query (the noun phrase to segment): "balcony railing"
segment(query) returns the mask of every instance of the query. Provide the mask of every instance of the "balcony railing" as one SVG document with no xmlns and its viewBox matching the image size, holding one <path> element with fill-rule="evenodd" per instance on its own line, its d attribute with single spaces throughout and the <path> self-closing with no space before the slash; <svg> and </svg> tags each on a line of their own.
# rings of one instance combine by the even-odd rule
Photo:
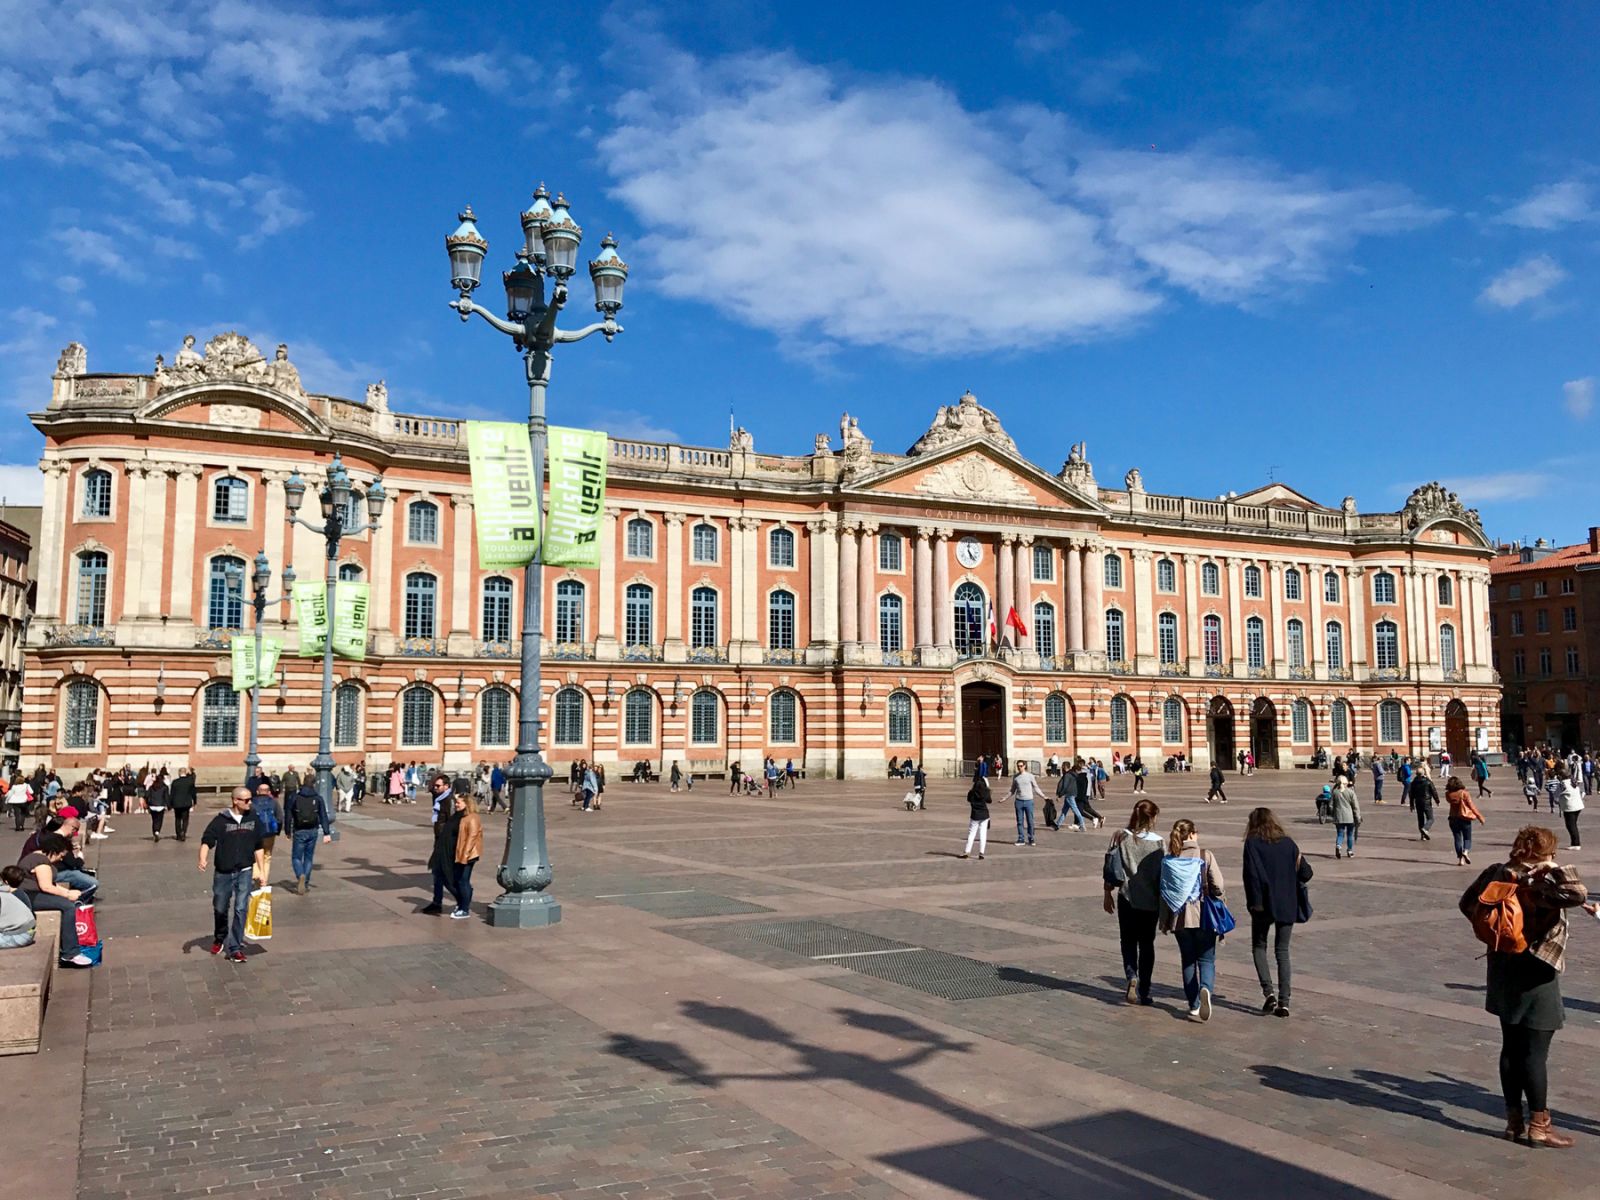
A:
<svg viewBox="0 0 1600 1200">
<path fill-rule="evenodd" d="M 404 656 L 421 657 L 441 657 L 447 654 L 447 639 L 435 637 L 408 637 L 401 640 L 398 647 L 398 653 Z"/>
<path fill-rule="evenodd" d="M 542 656 L 547 659 L 582 660 L 593 660 L 596 656 L 594 644 L 581 642 L 551 642 L 544 646 Z"/>
<path fill-rule="evenodd" d="M 726 645 L 719 646 L 698 646 L 690 647 L 687 652 L 687 661 L 693 663 L 725 663 L 729 661 L 729 651 Z"/>
<path fill-rule="evenodd" d="M 114 644 L 113 631 L 105 627 L 86 625 L 59 625 L 48 627 L 45 632 L 45 646 L 110 646 Z"/>
</svg>

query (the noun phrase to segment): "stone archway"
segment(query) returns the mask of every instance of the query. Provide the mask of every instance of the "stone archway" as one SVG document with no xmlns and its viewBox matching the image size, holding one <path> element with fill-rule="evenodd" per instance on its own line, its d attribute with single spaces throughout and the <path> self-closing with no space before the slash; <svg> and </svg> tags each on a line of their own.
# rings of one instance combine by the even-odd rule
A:
<svg viewBox="0 0 1600 1200">
<path fill-rule="evenodd" d="M 1007 746 L 1006 694 L 1004 688 L 993 682 L 970 682 L 960 688 L 961 740 L 960 754 L 963 771 L 970 772 L 974 760 L 981 756 L 991 756 L 998 753 L 1009 757 Z"/>
<path fill-rule="evenodd" d="M 1206 719 L 1208 744 L 1211 764 L 1230 770 L 1235 762 L 1236 750 L 1235 715 L 1233 705 L 1225 696 L 1217 695 L 1212 698 L 1208 706 Z"/>
<path fill-rule="evenodd" d="M 1258 769 L 1279 769 L 1277 714 L 1275 706 L 1269 698 L 1261 695 L 1252 705 L 1250 723 L 1251 751 Z"/>
<path fill-rule="evenodd" d="M 1445 747 L 1451 757 L 1455 769 L 1459 769 L 1469 762 L 1472 747 L 1470 733 L 1470 721 L 1467 705 L 1458 698 L 1450 700 L 1445 709 Z"/>
</svg>

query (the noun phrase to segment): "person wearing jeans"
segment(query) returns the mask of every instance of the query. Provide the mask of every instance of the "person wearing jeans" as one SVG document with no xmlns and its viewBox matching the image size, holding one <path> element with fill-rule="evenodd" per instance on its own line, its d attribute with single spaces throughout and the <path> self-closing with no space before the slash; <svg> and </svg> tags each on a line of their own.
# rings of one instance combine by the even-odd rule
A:
<svg viewBox="0 0 1600 1200">
<path fill-rule="evenodd" d="M 1472 825 L 1474 820 L 1484 822 L 1484 817 L 1475 807 L 1462 781 L 1453 776 L 1447 781 L 1446 800 L 1449 806 L 1448 823 L 1451 831 L 1459 865 L 1470 865 L 1470 851 L 1472 847 Z"/>
<path fill-rule="evenodd" d="M 1070 810 L 1074 821 L 1073 828 L 1081 832 L 1084 828 L 1084 821 L 1076 800 L 1076 777 L 1070 768 L 1061 772 L 1056 788 L 1056 794 L 1061 810 L 1058 826 L 1065 823 L 1066 815 Z"/>
<path fill-rule="evenodd" d="M 457 905 L 450 915 L 454 920 L 470 918 L 473 893 L 471 882 L 472 871 L 482 852 L 482 824 L 475 796 L 458 790 L 453 801 L 458 823 L 455 846 L 455 890 Z M 458 785 L 465 781 L 457 779 Z"/>
<path fill-rule="evenodd" d="M 1353 857 L 1358 828 L 1361 818 L 1359 801 L 1353 788 L 1341 780 L 1340 786 L 1334 789 L 1331 798 L 1331 809 L 1336 828 L 1335 839 L 1335 859 L 1344 856 Z"/>
<path fill-rule="evenodd" d="M 1154 962 L 1154 943 L 1161 902 L 1159 884 L 1164 842 L 1152 829 L 1160 809 L 1152 800 L 1142 799 L 1135 804 L 1127 827 L 1114 835 L 1103 864 L 1104 910 L 1118 917 L 1119 937 L 1127 986 L 1126 1002 L 1149 1005 Z"/>
<path fill-rule="evenodd" d="M 291 860 L 296 880 L 296 889 L 300 895 L 305 895 L 310 885 L 316 847 L 319 833 L 324 843 L 331 841 L 331 817 L 326 804 L 316 786 L 316 777 L 308 774 L 297 793 L 286 801 L 284 807 L 285 817 L 292 833 Z"/>
<path fill-rule="evenodd" d="M 1039 793 L 1036 777 L 1028 771 L 1026 760 L 1018 760 L 1011 787 L 1017 825 L 1017 845 L 1035 845 L 1034 812 L 1034 802 Z"/>
<path fill-rule="evenodd" d="M 1202 916 L 1202 897 L 1224 900 L 1224 881 L 1216 860 L 1209 850 L 1201 850 L 1195 823 L 1183 818 L 1174 824 L 1160 867 L 1160 929 L 1173 933 L 1180 953 L 1183 983 L 1191 1021 L 1209 1021 L 1215 984 L 1215 953 L 1217 941 L 1215 931 L 1205 928 Z"/>
<path fill-rule="evenodd" d="M 1301 889 L 1312 877 L 1312 869 L 1269 808 L 1255 808 L 1248 818 L 1243 853 L 1243 881 L 1246 905 L 1251 917 L 1252 956 L 1264 997 L 1263 1014 L 1288 1018 L 1291 989 L 1290 943 L 1294 924 L 1310 917 L 1309 905 L 1301 906 Z M 1273 937 L 1277 974 L 1275 984 L 1267 946 L 1269 933 Z"/>
<path fill-rule="evenodd" d="M 262 839 L 249 788 L 239 787 L 233 791 L 229 809 L 215 816 L 202 834 L 198 866 L 203 873 L 214 850 L 215 854 L 212 892 L 214 925 L 213 955 L 224 953 L 233 963 L 244 963 L 243 935 L 252 881 L 265 883 L 266 868 Z"/>
</svg>

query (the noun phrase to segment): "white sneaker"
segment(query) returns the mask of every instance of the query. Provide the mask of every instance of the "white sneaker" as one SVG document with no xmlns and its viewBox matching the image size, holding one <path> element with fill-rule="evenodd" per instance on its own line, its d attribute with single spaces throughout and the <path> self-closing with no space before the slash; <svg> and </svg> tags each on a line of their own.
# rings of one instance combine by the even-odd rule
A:
<svg viewBox="0 0 1600 1200">
<path fill-rule="evenodd" d="M 75 967 L 89 967 L 94 965 L 92 959 L 80 953 L 69 959 L 62 959 L 60 964 Z"/>
<path fill-rule="evenodd" d="M 451 912 L 449 915 L 451 919 L 470 919 L 471 915 L 469 911 L 462 909 L 458 909 Z"/>
<path fill-rule="evenodd" d="M 90 834 L 91 839 L 98 840 L 103 840 L 109 837 L 109 834 L 96 832 Z"/>
</svg>

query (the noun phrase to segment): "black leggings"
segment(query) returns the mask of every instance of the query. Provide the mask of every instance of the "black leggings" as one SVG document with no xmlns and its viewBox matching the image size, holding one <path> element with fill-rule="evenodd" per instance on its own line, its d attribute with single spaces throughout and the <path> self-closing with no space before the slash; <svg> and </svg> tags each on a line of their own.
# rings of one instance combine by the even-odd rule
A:
<svg viewBox="0 0 1600 1200">
<path fill-rule="evenodd" d="M 1091 788 L 1090 792 L 1076 798 L 1078 808 L 1083 815 L 1089 818 L 1098 820 L 1103 819 L 1100 813 L 1094 808 Z"/>
<path fill-rule="evenodd" d="M 148 810 L 151 821 L 153 835 L 159 836 L 162 831 L 165 815 L 165 809 Z"/>
<path fill-rule="evenodd" d="M 1121 947 L 1126 980 L 1137 983 L 1137 996 L 1142 1000 L 1149 999 L 1153 972 L 1158 915 L 1158 911 L 1137 909 L 1119 894 L 1116 902 Z"/>
<path fill-rule="evenodd" d="M 1547 1066 L 1548 1053 L 1555 1031 L 1534 1029 L 1502 1022 L 1502 1047 L 1499 1066 L 1502 1089 L 1508 1111 L 1520 1108 L 1525 1094 L 1530 1112 L 1541 1112 L 1547 1110 L 1548 1071 Z"/>
<path fill-rule="evenodd" d="M 1581 810 L 1563 812 L 1564 822 L 1569 835 L 1569 843 L 1571 848 L 1579 848 L 1581 844 L 1578 829 L 1578 821 Z"/>
<path fill-rule="evenodd" d="M 185 840 L 187 832 L 191 810 L 187 808 L 173 808 L 175 836 L 180 840 Z"/>
</svg>

